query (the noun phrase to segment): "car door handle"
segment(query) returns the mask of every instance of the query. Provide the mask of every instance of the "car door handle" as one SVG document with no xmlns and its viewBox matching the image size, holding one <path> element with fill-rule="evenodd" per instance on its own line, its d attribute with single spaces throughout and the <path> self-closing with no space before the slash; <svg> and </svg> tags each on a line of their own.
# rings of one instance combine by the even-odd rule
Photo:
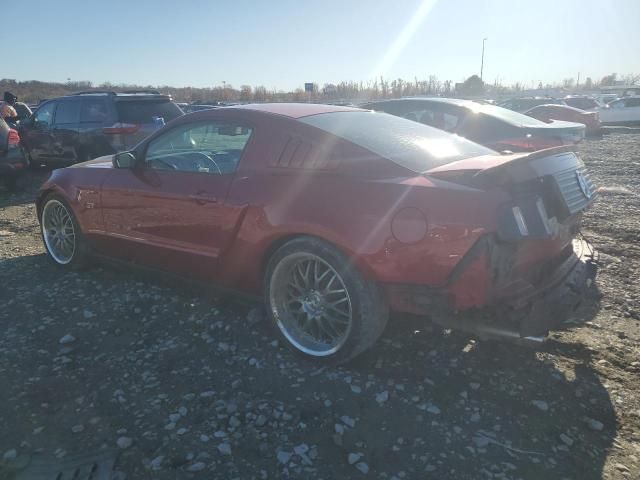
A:
<svg viewBox="0 0 640 480">
<path fill-rule="evenodd" d="M 202 205 L 209 203 L 217 203 L 217 198 L 210 196 L 203 192 L 195 194 L 189 195 L 189 199 L 190 199 L 196 202 L 197 204 Z"/>
</svg>

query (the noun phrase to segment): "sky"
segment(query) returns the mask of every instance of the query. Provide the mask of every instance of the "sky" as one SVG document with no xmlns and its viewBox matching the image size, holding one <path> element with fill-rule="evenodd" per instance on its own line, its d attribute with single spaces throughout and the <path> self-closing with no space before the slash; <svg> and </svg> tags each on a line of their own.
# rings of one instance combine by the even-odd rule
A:
<svg viewBox="0 0 640 480">
<path fill-rule="evenodd" d="M 3 26 L 0 41 L 12 46 L 10 55 L 5 54 L 0 71 L 0 78 L 65 82 L 85 80 L 100 83 L 210 87 L 226 84 L 237 88 L 243 84 L 286 90 L 302 87 L 305 82 L 324 84 L 351 80 L 364 82 L 382 74 L 387 79 L 427 79 L 429 75 L 456 82 L 480 71 L 483 37 L 485 41 L 484 80 L 490 84 L 497 80 L 506 86 L 520 81 L 526 86 L 578 77 L 598 79 L 610 73 L 640 75 L 640 0 L 402 0 L 386 1 L 364 0 L 223 0 L 110 0 L 102 3 L 89 0 L 7 0 L 3 7 Z"/>
</svg>

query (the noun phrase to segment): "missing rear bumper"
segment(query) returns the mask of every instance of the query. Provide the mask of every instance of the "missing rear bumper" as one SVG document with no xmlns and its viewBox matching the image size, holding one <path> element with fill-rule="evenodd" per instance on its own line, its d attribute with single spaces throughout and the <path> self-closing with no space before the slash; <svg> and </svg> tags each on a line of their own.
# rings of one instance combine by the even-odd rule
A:
<svg viewBox="0 0 640 480">
<path fill-rule="evenodd" d="M 483 339 L 505 339 L 527 344 L 540 344 L 549 332 L 571 316 L 582 302 L 597 273 L 597 265 L 593 258 L 593 249 L 586 241 L 574 241 L 573 252 L 546 277 L 543 283 L 520 291 L 512 297 L 502 297 L 495 304 L 486 307 L 455 311 L 443 290 L 420 287 L 387 289 L 392 298 L 391 305 L 399 306 L 403 310 L 428 316 L 432 321 L 444 327 L 469 332 Z"/>
<path fill-rule="evenodd" d="M 435 321 L 452 328 L 457 328 L 477 334 L 481 338 L 504 338 L 530 343 L 546 336 L 550 331 L 569 318 L 580 306 L 597 273 L 597 265 L 592 257 L 593 249 L 584 241 L 575 241 L 573 252 L 548 278 L 544 285 L 537 288 L 535 294 L 528 295 L 525 303 L 522 298 L 504 299 L 502 303 L 493 307 L 466 312 L 441 318 L 441 322 Z"/>
</svg>

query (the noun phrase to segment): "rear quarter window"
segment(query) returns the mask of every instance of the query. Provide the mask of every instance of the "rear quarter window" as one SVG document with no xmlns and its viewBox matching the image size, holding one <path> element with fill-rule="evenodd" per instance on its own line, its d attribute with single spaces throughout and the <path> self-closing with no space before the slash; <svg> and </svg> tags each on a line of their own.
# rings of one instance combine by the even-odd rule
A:
<svg viewBox="0 0 640 480">
<path fill-rule="evenodd" d="M 514 127 L 506 122 L 485 114 L 480 113 L 478 114 L 471 114 L 466 117 L 459 130 L 460 134 L 471 140 L 479 142 L 484 142 L 511 135 L 512 131 Z"/>
<path fill-rule="evenodd" d="M 118 115 L 118 121 L 123 123 L 142 124 L 148 124 L 153 123 L 153 117 L 163 117 L 166 123 L 176 118 L 183 114 L 179 107 L 174 103 L 166 100 L 127 100 L 116 102 L 116 108 Z"/>
<path fill-rule="evenodd" d="M 496 153 L 492 150 L 452 134 L 406 119 L 383 113 L 357 112 L 336 112 L 313 115 L 299 120 L 304 123 L 315 127 L 351 142 L 414 172 L 421 173 L 433 168 L 466 158 Z"/>
<path fill-rule="evenodd" d="M 108 116 L 108 107 L 106 101 L 103 99 L 88 98 L 83 100 L 81 109 L 80 118 L 80 123 L 101 123 L 107 120 Z"/>
<path fill-rule="evenodd" d="M 55 115 L 55 124 L 76 124 L 79 122 L 80 114 L 80 108 L 81 102 L 77 100 L 69 100 L 67 101 L 59 101 L 57 109 Z"/>
</svg>

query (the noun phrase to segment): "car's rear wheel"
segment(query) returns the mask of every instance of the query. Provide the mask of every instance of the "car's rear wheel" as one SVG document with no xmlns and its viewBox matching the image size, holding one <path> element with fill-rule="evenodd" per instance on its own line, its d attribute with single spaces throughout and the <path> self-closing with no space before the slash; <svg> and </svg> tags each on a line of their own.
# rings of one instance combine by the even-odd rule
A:
<svg viewBox="0 0 640 480">
<path fill-rule="evenodd" d="M 60 266 L 71 269 L 79 269 L 85 266 L 87 262 L 88 252 L 87 246 L 79 226 L 72 211 L 63 198 L 55 194 L 51 194 L 44 201 L 41 213 L 41 231 L 44 244 L 49 257 L 53 262 Z"/>
<path fill-rule="evenodd" d="M 265 279 L 265 286 L 267 309 L 276 331 L 293 350 L 309 358 L 324 362 L 339 363 L 349 360 L 373 345 L 385 328 L 388 317 L 388 307 L 375 282 L 366 279 L 346 256 L 328 243 L 312 237 L 298 237 L 285 244 L 274 253 L 268 264 Z"/>
</svg>

